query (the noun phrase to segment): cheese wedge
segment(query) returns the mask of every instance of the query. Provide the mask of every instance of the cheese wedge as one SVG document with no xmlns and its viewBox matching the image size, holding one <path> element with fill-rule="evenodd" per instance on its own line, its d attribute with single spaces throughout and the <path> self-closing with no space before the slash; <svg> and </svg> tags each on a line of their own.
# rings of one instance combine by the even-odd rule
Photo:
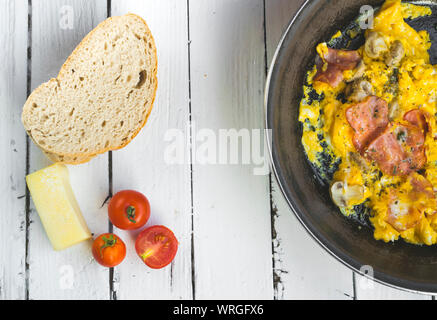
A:
<svg viewBox="0 0 437 320">
<path fill-rule="evenodd" d="M 37 211 L 50 241 L 55 250 L 62 250 L 92 237 L 84 219 L 71 187 L 69 179 L 69 175 L 67 167 L 62 164 L 54 164 L 52 166 L 31 174 L 26 177 L 27 184 Z"/>
</svg>

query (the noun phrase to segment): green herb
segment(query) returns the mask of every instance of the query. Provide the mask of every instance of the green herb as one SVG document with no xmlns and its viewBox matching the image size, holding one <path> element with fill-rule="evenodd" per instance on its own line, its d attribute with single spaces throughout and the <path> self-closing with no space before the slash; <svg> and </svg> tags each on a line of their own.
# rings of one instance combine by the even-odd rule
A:
<svg viewBox="0 0 437 320">
<path fill-rule="evenodd" d="M 128 220 L 132 222 L 132 223 L 136 223 L 135 216 L 135 207 L 131 206 L 128 206 L 126 210 L 126 213 Z"/>
</svg>

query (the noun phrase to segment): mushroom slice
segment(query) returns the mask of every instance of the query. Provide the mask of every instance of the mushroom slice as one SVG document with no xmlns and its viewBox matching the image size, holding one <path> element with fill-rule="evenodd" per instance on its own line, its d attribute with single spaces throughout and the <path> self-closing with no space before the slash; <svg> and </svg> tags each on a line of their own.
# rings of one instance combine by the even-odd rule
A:
<svg viewBox="0 0 437 320">
<path fill-rule="evenodd" d="M 350 186 L 345 183 L 341 181 L 336 181 L 338 182 L 333 183 L 331 187 L 331 196 L 334 203 L 339 207 L 347 207 L 355 203 L 361 203 L 364 198 L 364 187 L 360 185 L 356 185 Z"/>
<path fill-rule="evenodd" d="M 378 33 L 379 32 L 370 31 L 367 36 L 364 49 L 365 52 L 369 57 L 374 59 L 378 58 L 384 53 L 388 50 L 387 46 L 383 37 L 383 36 Z"/>
<path fill-rule="evenodd" d="M 389 52 L 387 56 L 386 55 L 385 63 L 390 67 L 394 67 L 398 66 L 405 55 L 405 50 L 403 44 L 398 40 L 396 40 L 391 47 Z"/>
<path fill-rule="evenodd" d="M 365 98 L 374 94 L 374 91 L 372 86 L 371 83 L 363 79 L 358 79 L 353 82 L 347 86 L 345 93 L 349 100 L 353 102 L 360 102 L 365 99 Z"/>
<path fill-rule="evenodd" d="M 365 72 L 366 68 L 365 64 L 363 60 L 360 60 L 360 61 L 353 71 L 352 72 L 353 76 L 345 81 L 347 81 L 349 83 L 359 79 L 362 78 Z"/>
</svg>

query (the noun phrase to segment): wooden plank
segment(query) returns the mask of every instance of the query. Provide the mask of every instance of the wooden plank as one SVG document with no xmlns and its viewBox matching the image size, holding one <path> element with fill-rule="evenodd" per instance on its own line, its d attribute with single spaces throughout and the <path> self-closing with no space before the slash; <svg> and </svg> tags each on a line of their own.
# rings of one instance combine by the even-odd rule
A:
<svg viewBox="0 0 437 320">
<path fill-rule="evenodd" d="M 21 108 L 26 99 L 27 49 L 27 0 L 0 0 L 0 8 L 0 62 L 0 112 L 0 161 L 2 168 L 0 172 L 0 190 L 2 210 L 0 217 L 0 300 L 9 299 L 25 299 L 25 226 L 26 222 L 25 207 L 25 193 L 26 187 L 24 183 L 26 162 L 26 136 L 21 123 Z"/>
<path fill-rule="evenodd" d="M 353 292 L 353 278 L 352 271 L 343 265 L 330 255 L 321 247 L 316 242 L 306 231 L 288 207 L 275 180 L 273 184 L 272 198 L 276 212 L 274 219 L 275 233 L 274 244 L 275 274 L 275 297 L 278 299 L 352 299 L 354 295 Z"/>
<path fill-rule="evenodd" d="M 345 298 L 353 298 L 352 272 L 341 264 L 328 254 L 309 236 L 289 209 L 281 193 L 277 182 L 273 178 L 272 187 L 272 197 L 276 213 L 274 220 L 274 227 L 276 231 L 275 246 L 275 266 L 276 278 L 275 297 L 288 299 L 299 298 L 326 298 L 330 299 Z M 280 38 L 289 22 L 304 0 L 295 1 L 281 0 L 268 0 L 266 4 L 266 26 L 268 59 L 270 62 Z M 377 283 L 367 282 L 359 275 L 355 275 L 355 285 L 356 299 L 420 299 L 429 297 L 409 293 L 391 288 Z"/>
<path fill-rule="evenodd" d="M 109 299 L 109 271 L 94 262 L 91 252 L 91 241 L 85 242 L 61 252 L 53 251 L 40 222 L 39 218 L 32 203 L 30 215 L 31 223 L 29 230 L 29 299 Z M 90 1 L 82 0 L 57 1 L 47 0 L 33 1 L 32 16 L 32 88 L 36 87 L 51 77 L 55 77 L 64 61 L 85 35 L 106 18 L 107 11 L 105 0 Z M 73 188 L 90 230 L 97 235 L 108 231 L 106 207 L 101 207 L 108 194 L 108 156 L 101 156 L 87 164 L 78 166 L 70 166 L 70 174 Z M 50 163 L 36 146 L 32 144 L 30 151 L 30 172 L 44 168 Z M 66 16 L 71 13 L 70 17 Z"/>
<path fill-rule="evenodd" d="M 203 164 L 195 161 L 193 165 L 194 250 L 195 254 L 195 299 L 271 299 L 273 295 L 272 255 L 270 217 L 270 195 L 268 175 L 254 175 L 253 166 L 240 164 L 228 165 Z M 189 11 L 190 22 L 192 111 L 194 125 L 193 138 L 199 144 L 201 129 L 212 130 L 213 135 L 219 136 L 218 129 L 256 129 L 263 128 L 263 92 L 265 77 L 263 11 L 263 0 L 191 0 Z M 226 151 L 218 149 L 217 155 Z"/>
<path fill-rule="evenodd" d="M 116 231 L 125 241 L 128 248 L 127 260 L 115 270 L 115 278 L 116 298 L 121 299 L 192 299 L 191 258 L 191 185 L 190 166 L 188 162 L 179 165 L 166 162 L 164 156 L 169 145 L 165 140 L 170 129 L 176 130 L 186 137 L 189 118 L 188 79 L 188 34 L 186 1 L 175 0 L 157 1 L 112 0 L 112 15 L 119 15 L 131 12 L 142 16 L 148 24 L 155 39 L 158 53 L 158 92 L 153 111 L 145 127 L 132 143 L 124 149 L 113 153 L 113 178 L 114 192 L 126 189 L 134 189 L 146 194 L 151 204 L 151 218 L 147 226 L 159 224 L 172 228 L 179 241 L 179 249 L 175 261 L 169 266 L 160 270 L 153 270 L 145 266 L 135 253 L 134 246 L 135 237 L 138 232 L 128 232 Z"/>
</svg>

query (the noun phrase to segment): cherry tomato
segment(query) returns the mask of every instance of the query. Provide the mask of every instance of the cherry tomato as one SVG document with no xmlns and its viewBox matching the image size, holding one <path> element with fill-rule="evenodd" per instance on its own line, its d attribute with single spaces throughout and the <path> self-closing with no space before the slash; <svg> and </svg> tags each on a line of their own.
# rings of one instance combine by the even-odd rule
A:
<svg viewBox="0 0 437 320">
<path fill-rule="evenodd" d="M 126 247 L 123 241 L 119 237 L 114 234 L 110 233 L 106 233 L 101 235 L 93 241 L 92 252 L 95 259 L 98 263 L 106 267 L 114 267 L 120 264 L 124 259 L 126 255 Z"/>
<path fill-rule="evenodd" d="M 152 226 L 142 231 L 138 236 L 135 244 L 136 252 L 146 265 L 154 269 L 159 269 L 164 267 L 171 263 L 177 252 L 178 246 L 178 242 L 175 236 L 171 230 L 163 226 Z"/>
<path fill-rule="evenodd" d="M 137 229 L 143 227 L 147 222 L 150 216 L 150 205 L 148 199 L 142 194 L 136 191 L 130 190 L 124 190 L 126 191 L 121 191 L 114 195 L 109 204 L 108 209 L 109 218 L 113 225 L 120 229 L 129 230 Z"/>
</svg>

